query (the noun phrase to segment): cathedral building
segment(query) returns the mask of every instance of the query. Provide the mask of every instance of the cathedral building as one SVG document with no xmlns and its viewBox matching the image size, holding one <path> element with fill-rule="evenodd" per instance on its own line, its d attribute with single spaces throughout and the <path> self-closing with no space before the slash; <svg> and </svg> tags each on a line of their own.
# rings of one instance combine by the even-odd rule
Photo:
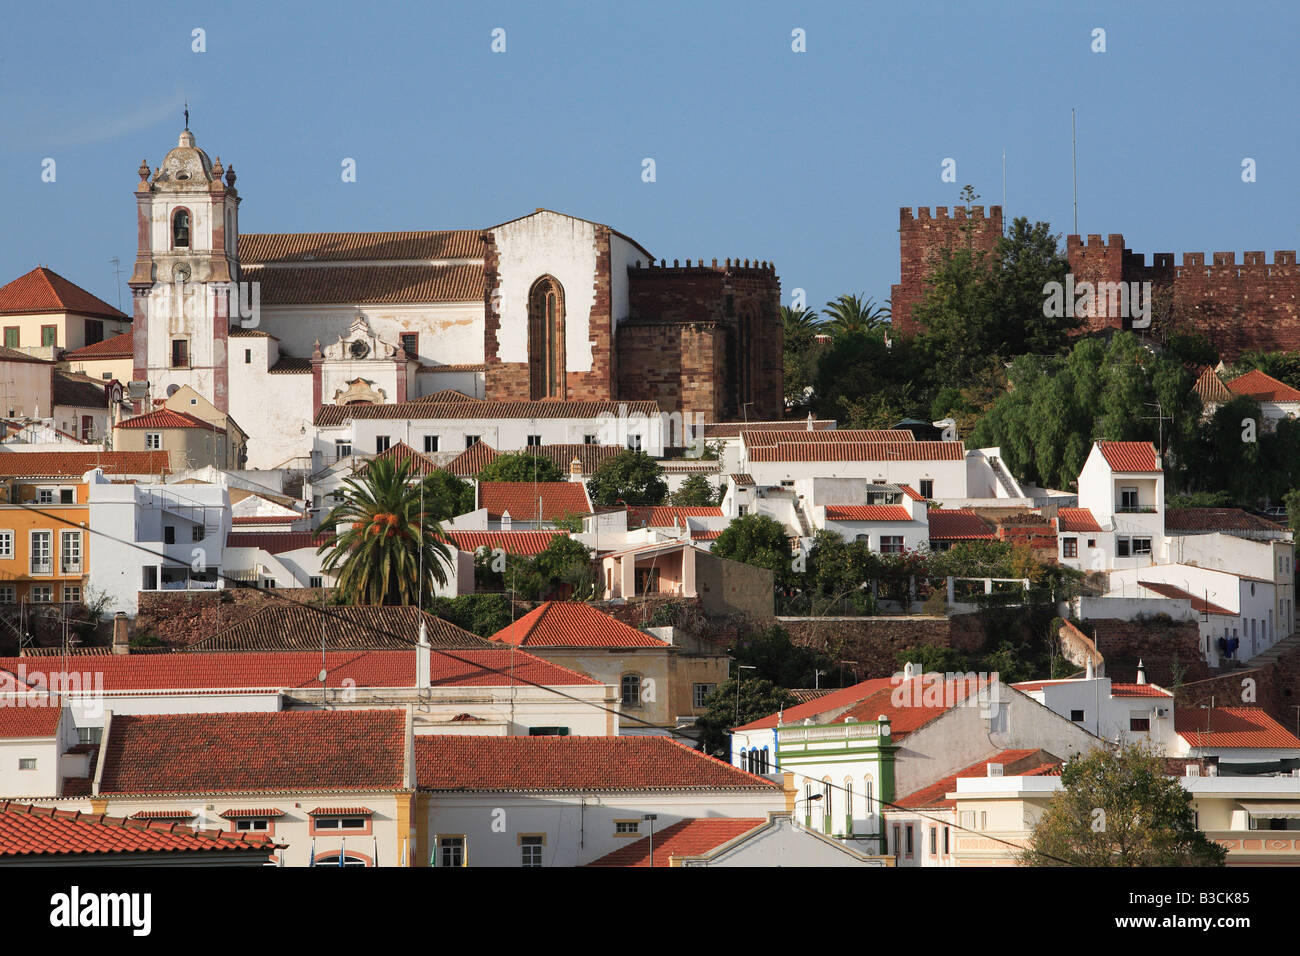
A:
<svg viewBox="0 0 1300 956">
<path fill-rule="evenodd" d="M 478 400 L 519 402 L 657 402 L 662 410 L 709 420 L 777 418 L 782 414 L 782 334 L 779 278 L 769 261 L 657 262 L 643 246 L 609 226 L 544 209 L 488 228 L 444 231 L 241 235 L 235 169 L 210 158 L 187 128 L 157 168 L 141 163 L 137 188 L 138 253 L 130 283 L 134 300 L 134 379 L 148 382 L 150 403 L 157 403 L 187 384 L 248 432 L 249 467 L 274 468 L 309 454 L 311 425 L 321 406 L 403 403 L 450 390 Z"/>
</svg>

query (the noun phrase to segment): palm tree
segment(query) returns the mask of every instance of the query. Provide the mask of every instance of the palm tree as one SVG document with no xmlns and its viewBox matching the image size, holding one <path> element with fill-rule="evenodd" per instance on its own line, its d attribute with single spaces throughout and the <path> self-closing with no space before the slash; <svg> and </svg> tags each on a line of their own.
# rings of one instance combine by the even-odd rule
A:
<svg viewBox="0 0 1300 956">
<path fill-rule="evenodd" d="M 335 534 L 319 546 L 318 553 L 328 552 L 321 566 L 325 572 L 337 574 L 337 589 L 348 604 L 390 604 L 407 605 L 427 602 L 431 596 L 431 582 L 445 585 L 452 559 L 449 547 L 443 542 L 441 526 L 421 504 L 424 481 L 413 481 L 410 462 L 395 463 L 391 458 L 372 460 L 364 472 L 344 480 L 345 498 L 325 516 L 323 525 Z M 431 509 L 439 498 L 431 488 L 423 493 Z"/>
<path fill-rule="evenodd" d="M 858 332 L 868 332 L 881 328 L 887 324 L 884 320 L 890 315 L 889 309 L 875 304 L 874 299 L 866 298 L 862 295 L 843 294 L 825 307 L 829 326 L 834 335 Z"/>
<path fill-rule="evenodd" d="M 796 309 L 786 306 L 782 306 L 780 312 L 784 330 L 784 335 L 787 340 L 793 340 L 808 337 L 819 332 L 822 324 L 822 319 L 816 310 L 802 309 Z"/>
</svg>

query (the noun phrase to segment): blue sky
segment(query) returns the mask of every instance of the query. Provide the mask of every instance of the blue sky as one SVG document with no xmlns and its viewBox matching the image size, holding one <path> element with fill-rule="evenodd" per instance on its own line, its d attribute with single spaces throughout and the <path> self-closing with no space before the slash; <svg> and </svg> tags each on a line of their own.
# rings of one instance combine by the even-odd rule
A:
<svg viewBox="0 0 1300 956">
<path fill-rule="evenodd" d="M 7 11 L 0 59 L 0 282 L 44 263 L 113 304 L 118 298 L 110 256 L 122 259 L 122 300 L 135 249 L 133 186 L 142 156 L 155 166 L 175 142 L 186 96 L 198 145 L 237 168 L 243 232 L 480 228 L 546 207 L 611 224 L 665 259 L 736 257 L 775 260 L 785 295 L 802 286 L 814 307 L 845 291 L 885 299 L 898 276 L 898 208 L 955 204 L 966 182 L 990 205 L 1002 201 L 1002 151 L 1007 150 L 1007 214 L 1047 220 L 1063 236 L 1071 229 L 1070 108 L 1079 109 L 1079 232 L 1123 233 L 1130 248 L 1145 253 L 1295 249 L 1300 243 L 1300 127 L 1295 117 L 1300 6 L 1294 4 L 1090 3 L 1086 11 L 1053 3 L 526 3 L 386 4 L 325 2 L 306 4 L 23 4 Z M 940 181 L 941 161 L 956 159 L 957 182 Z M 491 30 L 506 30 L 506 53 L 491 52 Z M 341 182 L 341 161 L 356 160 L 357 182 Z M 1106 30 L 1106 53 L 1091 52 L 1093 28 Z M 1257 182 L 1240 179 L 1245 156 L 1257 161 Z M 806 30 L 807 53 L 791 51 L 793 29 Z M 206 53 L 191 51 L 193 28 L 206 30 Z M 56 159 L 56 182 L 40 181 L 44 158 Z M 645 157 L 656 160 L 656 182 L 640 178 Z"/>
</svg>

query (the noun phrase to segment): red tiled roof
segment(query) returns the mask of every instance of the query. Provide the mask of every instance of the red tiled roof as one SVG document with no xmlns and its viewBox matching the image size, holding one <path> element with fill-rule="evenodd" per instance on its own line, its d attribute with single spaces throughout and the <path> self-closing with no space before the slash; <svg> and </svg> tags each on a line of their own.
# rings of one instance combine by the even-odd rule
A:
<svg viewBox="0 0 1300 956">
<path fill-rule="evenodd" d="M 417 402 L 454 402 L 477 401 L 483 400 L 466 394 L 456 389 L 446 388 L 411 400 Z"/>
<path fill-rule="evenodd" d="M 800 421 L 736 422 L 708 423 L 704 424 L 704 437 L 714 439 L 739 437 L 742 432 L 754 432 L 768 430 L 782 431 L 807 430 L 807 419 Z M 813 429 L 817 431 L 836 428 L 835 420 L 814 420 Z"/>
<path fill-rule="evenodd" d="M 52 698 L 44 695 L 32 696 L 24 694 L 3 702 L 6 706 L 0 706 L 0 739 L 33 738 L 49 738 L 55 735 L 59 723 L 62 707 L 57 697 Z"/>
<path fill-rule="evenodd" d="M 222 812 L 220 816 L 226 819 L 236 820 L 243 819 L 272 819 L 286 816 L 286 812 L 275 808 L 267 809 L 255 809 L 233 809 Z"/>
<path fill-rule="evenodd" d="M 722 517 L 721 507 L 707 506 L 653 506 L 651 507 L 628 507 L 628 529 L 637 527 L 668 528 L 687 525 L 686 519 L 692 517 Z"/>
<path fill-rule="evenodd" d="M 1247 707 L 1203 708 L 1180 708 L 1175 710 L 1175 730 L 1191 747 L 1293 749 L 1300 749 L 1300 739 L 1259 708 Z"/>
<path fill-rule="evenodd" d="M 500 455 L 493 447 L 482 441 L 476 441 L 444 466 L 446 470 L 459 477 L 473 477 Z"/>
<path fill-rule="evenodd" d="M 360 688 L 392 687 L 410 688 L 415 686 L 415 650 L 386 650 L 328 651 L 323 664 L 320 651 L 179 653 L 135 655 L 105 655 L 95 663 L 105 691 L 242 688 L 283 689 L 320 688 L 319 673 L 323 666 L 329 673 L 328 686 L 339 687 L 344 680 L 352 680 Z M 433 648 L 430 669 L 432 686 L 510 686 L 512 681 L 547 686 L 591 685 L 599 683 L 586 676 L 529 654 L 494 648 L 443 651 Z M 0 668 L 16 675 L 23 658 L 0 658 Z"/>
<path fill-rule="evenodd" d="M 706 541 L 717 540 L 723 532 L 719 530 L 713 531 L 692 531 L 690 536 L 692 540 L 699 540 Z"/>
<path fill-rule="evenodd" d="M 785 725 L 800 723 L 806 719 L 813 719 L 815 723 L 829 722 L 827 715 L 832 716 L 847 709 L 881 689 L 893 686 L 892 678 L 878 678 L 864 681 L 851 686 L 827 692 L 812 700 L 794 705 L 781 712 L 757 719 L 735 728 L 736 732 L 775 728 L 779 717 Z"/>
<path fill-rule="evenodd" d="M 312 372 L 312 363 L 311 358 L 280 355 L 275 364 L 268 369 L 268 374 L 305 374 Z"/>
<path fill-rule="evenodd" d="M 80 477 L 92 468 L 101 468 L 106 475 L 159 475 L 170 471 L 168 453 L 161 451 L 87 451 L 65 452 L 31 452 L 17 453 L 0 451 L 0 477 Z"/>
<path fill-rule="evenodd" d="M 364 807 L 318 807 L 308 812 L 308 816 L 373 816 L 373 811 Z"/>
<path fill-rule="evenodd" d="M 419 787 L 424 790 L 558 792 L 717 790 L 755 790 L 779 793 L 780 786 L 662 736 L 577 737 L 545 736 L 488 737 L 453 735 L 416 735 L 415 755 Z"/>
<path fill-rule="evenodd" d="M 282 515 L 255 515 L 233 516 L 231 520 L 233 525 L 249 525 L 258 524 L 262 525 L 289 524 L 302 520 L 305 516 L 301 514 L 286 514 Z"/>
<path fill-rule="evenodd" d="M 317 538 L 322 532 L 328 537 L 328 531 L 323 531 L 274 531 L 252 532 L 232 532 L 227 537 L 226 548 L 258 548 L 270 554 L 279 554 L 306 548 L 315 549 L 324 538 Z"/>
<path fill-rule="evenodd" d="M 838 444 L 868 442 L 906 442 L 911 443 L 916 441 L 914 434 L 907 430 L 826 429 L 822 430 L 791 429 L 785 430 L 743 428 L 740 435 L 749 447 L 772 446 L 782 443 Z"/>
<path fill-rule="evenodd" d="M 696 856 L 706 853 L 766 824 L 767 820 L 760 818 L 732 818 L 711 817 L 684 819 L 653 834 L 653 864 L 650 859 L 650 845 L 652 838 L 648 836 L 620 848 L 588 864 L 593 867 L 666 867 L 672 857 Z"/>
<path fill-rule="evenodd" d="M 133 332 L 125 332 L 75 350 L 64 352 L 62 358 L 66 361 L 76 361 L 123 358 L 130 358 L 134 356 L 133 337 Z"/>
<path fill-rule="evenodd" d="M 343 261 L 348 262 L 382 262 L 386 260 L 423 260 L 483 258 L 483 248 L 480 230 L 446 230 L 442 231 L 419 231 L 332 233 L 242 234 L 238 237 L 238 254 L 242 265 L 274 263 Z"/>
<path fill-rule="evenodd" d="M 177 650 L 188 652 L 318 651 L 323 645 L 332 650 L 412 649 L 418 639 L 420 624 L 424 624 L 427 639 L 433 647 L 445 650 L 487 649 L 496 647 L 490 641 L 413 606 L 356 605 L 330 607 L 326 616 L 314 607 L 277 604 L 265 608 L 213 634 L 198 639 Z"/>
<path fill-rule="evenodd" d="M 898 486 L 909 498 L 915 501 L 923 501 L 927 500 L 924 496 L 907 484 L 902 484 Z"/>
<path fill-rule="evenodd" d="M 567 531 L 447 531 L 443 533 L 459 550 L 472 553 L 481 548 L 502 549 L 508 554 L 527 556 L 534 556 L 542 552 L 558 537 L 568 537 Z"/>
<path fill-rule="evenodd" d="M 831 521 L 860 522 L 909 522 L 914 520 L 908 509 L 901 505 L 842 505 L 842 506 L 826 506 L 826 520 Z"/>
<path fill-rule="evenodd" d="M 863 722 L 875 721 L 882 715 L 890 720 L 892 737 L 898 739 L 924 726 L 955 707 L 962 705 L 971 692 L 986 688 L 992 681 L 988 678 L 944 680 L 941 675 L 921 675 L 908 681 L 890 682 L 890 686 L 877 691 L 834 719 L 837 724 L 850 718 Z"/>
<path fill-rule="evenodd" d="M 1235 395 L 1247 396 L 1259 402 L 1300 402 L 1300 391 L 1257 369 L 1255 369 L 1226 383 L 1226 388 Z"/>
<path fill-rule="evenodd" d="M 187 413 L 165 408 L 160 409 L 119 422 L 115 427 L 126 429 L 142 429 L 146 428 L 161 429 L 181 429 L 196 428 L 224 434 L 226 430 L 222 427 L 213 425 Z"/>
<path fill-rule="evenodd" d="M 552 601 L 544 603 L 513 623 L 492 636 L 492 640 L 523 647 L 668 647 L 663 641 L 629 626 L 585 603 Z"/>
<path fill-rule="evenodd" d="M 1167 532 L 1217 532 L 1232 533 L 1238 531 L 1260 531 L 1276 533 L 1280 530 L 1277 524 L 1239 508 L 1197 507 L 1167 509 L 1165 513 L 1165 527 Z"/>
<path fill-rule="evenodd" d="M 372 457 L 369 461 L 390 460 L 397 464 L 407 464 L 412 474 L 425 475 L 442 470 L 433 460 L 400 440 L 383 452 Z M 367 465 L 362 465 L 359 471 L 364 474 Z"/>
<path fill-rule="evenodd" d="M 92 378 L 88 375 L 55 368 L 52 377 L 52 403 L 56 406 L 64 406 L 79 408 L 108 409 L 109 399 L 105 381 Z"/>
<path fill-rule="evenodd" d="M 1058 509 L 1056 520 L 1058 532 L 1100 532 L 1102 529 L 1089 508 L 1069 508 L 1063 507 Z"/>
<path fill-rule="evenodd" d="M 1203 597 L 1187 591 L 1174 585 L 1162 582 L 1137 581 L 1140 586 L 1168 598 L 1189 600 L 1194 611 L 1222 616 L 1237 616 L 1235 612 L 1209 602 Z"/>
<path fill-rule="evenodd" d="M 339 426 L 352 420 L 387 419 L 399 420 L 452 419 L 471 419 L 478 420 L 543 418 L 548 419 L 596 418 L 602 415 L 643 415 L 658 416 L 660 410 L 657 401 L 564 401 L 550 400 L 528 401 L 502 401 L 474 400 L 451 402 L 418 401 L 373 405 L 322 405 L 317 410 L 314 423 L 319 427 Z"/>
<path fill-rule="evenodd" d="M 1170 698 L 1174 696 L 1171 692 L 1157 685 L 1129 683 L 1111 683 L 1111 697 L 1155 697 Z"/>
<path fill-rule="evenodd" d="M 0 287 L 0 314 L 13 314 L 51 312 L 67 312 L 129 321 L 129 317 L 97 297 L 47 268 L 40 266 Z"/>
<path fill-rule="evenodd" d="M 1105 460 L 1113 471 L 1132 473 L 1151 473 L 1160 471 L 1154 447 L 1150 442 L 1126 441 L 1099 441 L 1097 443 Z"/>
<path fill-rule="evenodd" d="M 973 510 L 966 508 L 961 509 L 930 509 L 928 513 L 929 539 L 934 540 L 992 540 L 995 536 Z"/>
<path fill-rule="evenodd" d="M 593 511 L 583 482 L 479 482 L 478 487 L 478 507 L 487 509 L 490 518 L 496 519 L 508 511 L 515 521 L 537 521 L 539 512 L 539 498 L 541 521 L 549 522 L 571 515 L 582 515 Z"/>
<path fill-rule="evenodd" d="M 401 710 L 344 709 L 333 711 L 156 715 L 141 716 L 113 715 L 100 760 L 102 794 L 259 792 L 294 790 L 400 790 L 405 749 L 404 714 Z"/>
<path fill-rule="evenodd" d="M 109 854 L 185 853 L 215 851 L 245 851 L 256 854 L 266 854 L 280 846 L 264 836 L 215 830 L 197 830 L 172 824 L 86 813 L 5 801 L 0 804 L 0 857 L 28 857 L 87 856 Z"/>
<path fill-rule="evenodd" d="M 807 462 L 892 461 L 964 461 L 965 451 L 962 442 L 923 441 L 823 443 L 800 441 L 796 442 L 782 442 L 772 446 L 751 447 L 748 452 L 752 462 L 772 462 L 803 461 Z"/>
<path fill-rule="evenodd" d="M 484 289 L 484 270 L 482 264 L 390 265 L 375 264 L 310 268 L 270 265 L 245 267 L 242 278 L 261 283 L 261 305 L 295 305 L 345 303 L 383 304 L 449 302 L 481 303 Z"/>
<path fill-rule="evenodd" d="M 196 816 L 195 810 L 173 809 L 160 809 L 158 810 L 144 810 L 131 814 L 131 819 L 148 820 L 187 820 Z"/>
<path fill-rule="evenodd" d="M 1197 379 L 1192 389 L 1201 397 L 1203 404 L 1220 403 L 1229 401 L 1234 397 L 1232 393 L 1215 372 L 1212 367 L 1207 366 Z"/>
<path fill-rule="evenodd" d="M 934 783 L 899 798 L 894 802 L 900 807 L 907 809 L 954 809 L 957 801 L 946 798 L 946 794 L 955 791 L 957 779 L 986 777 L 988 764 L 1003 764 L 1005 776 L 1038 775 L 1045 765 L 1038 758 L 1043 751 L 1036 749 L 1015 749 L 1003 751 L 975 763 Z"/>
<path fill-rule="evenodd" d="M 747 473 L 734 473 L 730 475 L 732 482 L 738 486 L 754 486 L 756 483 L 752 475 Z"/>
</svg>

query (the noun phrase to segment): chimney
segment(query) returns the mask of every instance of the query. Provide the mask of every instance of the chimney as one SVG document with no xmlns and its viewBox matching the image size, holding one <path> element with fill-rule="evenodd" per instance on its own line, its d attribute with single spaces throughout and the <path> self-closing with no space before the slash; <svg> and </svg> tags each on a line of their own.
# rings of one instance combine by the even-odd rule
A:
<svg viewBox="0 0 1300 956">
<path fill-rule="evenodd" d="M 127 614 L 119 610 L 114 616 L 113 627 L 112 649 L 113 655 L 124 655 L 129 654 L 129 640 Z"/>
<path fill-rule="evenodd" d="M 511 530 L 512 524 L 512 519 L 508 509 L 501 514 L 501 530 L 506 531 Z"/>
<path fill-rule="evenodd" d="M 808 414 L 807 419 L 806 430 L 811 432 L 815 430 L 814 425 L 814 416 L 811 410 Z"/>
<path fill-rule="evenodd" d="M 1004 764 L 991 762 L 987 764 L 987 776 L 991 778 L 996 777 L 1002 777 L 1004 774 Z"/>
<path fill-rule="evenodd" d="M 581 482 L 583 479 L 583 472 L 582 463 L 579 457 L 575 455 L 569 466 L 569 482 Z"/>
<path fill-rule="evenodd" d="M 903 671 L 903 680 L 910 680 L 914 678 L 915 674 L 915 667 L 912 662 L 909 661 L 905 663 Z"/>
<path fill-rule="evenodd" d="M 1140 660 L 1138 665 L 1136 677 L 1136 684 L 1140 685 L 1144 685 L 1147 683 L 1144 665 L 1142 661 Z"/>
<path fill-rule="evenodd" d="M 1095 671 L 1093 659 L 1090 654 L 1086 663 L 1085 679 L 1090 680 L 1095 679 Z"/>
<path fill-rule="evenodd" d="M 416 651 L 416 688 L 421 689 L 427 689 L 431 687 L 431 646 L 428 640 L 426 623 L 421 612 L 421 616 Z"/>
</svg>

